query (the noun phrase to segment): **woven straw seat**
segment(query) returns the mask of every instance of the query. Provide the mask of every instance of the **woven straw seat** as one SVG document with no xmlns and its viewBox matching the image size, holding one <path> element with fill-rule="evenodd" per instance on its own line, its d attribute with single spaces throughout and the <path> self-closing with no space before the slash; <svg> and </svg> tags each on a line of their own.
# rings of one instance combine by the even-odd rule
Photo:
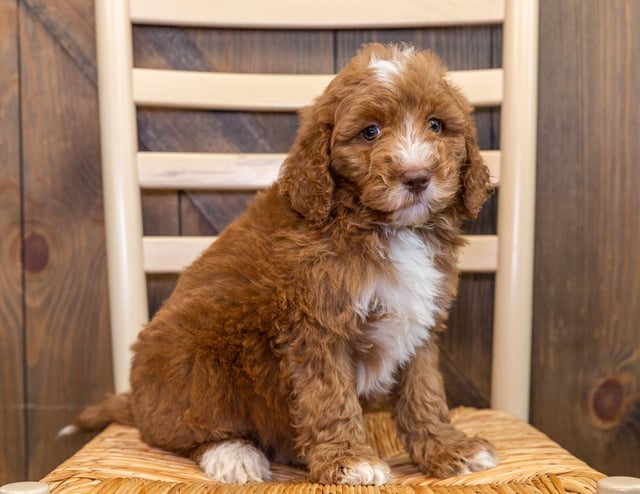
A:
<svg viewBox="0 0 640 494">
<path fill-rule="evenodd" d="M 49 484 L 53 493 L 85 493 L 102 492 L 151 493 L 298 494 L 374 494 L 378 493 L 417 494 L 489 494 L 590 493 L 595 491 L 596 481 L 604 476 L 559 446 L 535 428 L 505 412 L 464 408 L 452 410 L 452 422 L 469 435 L 479 434 L 494 442 L 500 457 L 500 464 L 491 470 L 445 479 L 426 478 L 410 461 L 406 452 L 397 440 L 393 423 L 385 411 L 365 415 L 366 428 L 369 442 L 391 466 L 397 484 L 385 486 L 346 486 L 313 484 L 306 482 L 306 471 L 281 464 L 272 464 L 273 481 L 265 484 L 234 485 L 216 484 L 206 477 L 194 462 L 151 447 L 141 441 L 137 429 L 118 425 L 111 425 L 73 456 L 43 479 Z"/>
</svg>

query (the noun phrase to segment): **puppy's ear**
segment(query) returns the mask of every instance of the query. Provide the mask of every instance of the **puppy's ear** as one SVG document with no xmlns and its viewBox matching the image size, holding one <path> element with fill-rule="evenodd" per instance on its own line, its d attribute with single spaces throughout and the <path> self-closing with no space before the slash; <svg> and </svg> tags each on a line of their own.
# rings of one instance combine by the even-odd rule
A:
<svg viewBox="0 0 640 494">
<path fill-rule="evenodd" d="M 296 139 L 288 156 L 281 166 L 279 180 L 280 189 L 288 198 L 293 209 L 315 224 L 323 224 L 330 215 L 334 186 L 334 182 L 329 169 L 330 165 L 330 147 L 332 126 L 326 118 L 322 118 L 320 105 L 305 108 L 300 112 L 301 122 Z"/>
<path fill-rule="evenodd" d="M 494 191 L 490 181 L 490 173 L 482 158 L 477 142 L 476 131 L 472 118 L 473 107 L 458 89 L 447 83 L 445 85 L 447 93 L 466 116 L 464 125 L 465 151 L 465 161 L 461 168 L 461 191 L 459 207 L 464 217 L 468 219 L 475 219 L 478 215 L 482 206 Z"/>
<path fill-rule="evenodd" d="M 469 219 L 475 219 L 478 215 L 482 207 L 493 191 L 490 181 L 490 173 L 482 158 L 477 144 L 475 128 L 471 125 L 469 129 L 465 134 L 466 154 L 466 161 L 463 165 L 461 170 L 463 214 Z"/>
</svg>

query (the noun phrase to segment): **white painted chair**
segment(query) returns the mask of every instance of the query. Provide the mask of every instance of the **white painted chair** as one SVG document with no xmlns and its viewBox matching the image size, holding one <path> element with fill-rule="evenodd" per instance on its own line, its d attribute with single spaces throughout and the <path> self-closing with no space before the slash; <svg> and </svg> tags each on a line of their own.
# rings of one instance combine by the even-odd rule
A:
<svg viewBox="0 0 640 494">
<path fill-rule="evenodd" d="M 118 392 L 127 390 L 131 344 L 147 318 L 146 273 L 178 272 L 213 240 L 200 237 L 143 237 L 140 188 L 254 190 L 267 186 L 276 176 L 283 155 L 245 154 L 241 155 L 140 152 L 137 147 L 136 108 L 141 105 L 219 110 L 293 111 L 310 102 L 326 85 L 332 76 L 236 74 L 171 71 L 134 68 L 132 62 L 132 25 L 139 23 L 177 26 L 317 29 L 422 27 L 473 24 L 503 24 L 503 69 L 452 72 L 450 76 L 476 106 L 501 106 L 501 150 L 482 153 L 500 187 L 498 235 L 473 236 L 460 259 L 464 271 L 496 272 L 495 315 L 491 408 L 508 412 L 459 410 L 452 413 L 454 423 L 471 433 L 480 433 L 497 443 L 502 461 L 496 472 L 438 481 L 420 479 L 413 470 L 406 478 L 409 484 L 457 485 L 478 492 L 495 492 L 496 484 L 507 484 L 517 492 L 592 492 L 600 475 L 567 453 L 526 423 L 529 407 L 537 87 L 537 0 L 396 0 L 362 8 L 360 1 L 327 0 L 305 3 L 303 9 L 294 0 L 215 0 L 96 0 L 102 153 L 115 385 Z M 150 486 L 149 482 L 180 482 L 185 493 L 207 481 L 190 462 L 146 447 L 132 430 L 112 425 L 85 448 L 45 479 L 59 493 L 71 486 L 108 485 L 139 493 Z M 274 466 L 275 480 L 300 480 L 299 473 Z M 378 416 L 369 419 L 373 441 L 380 434 L 376 431 Z M 393 456 L 401 452 L 379 444 L 381 452 Z M 287 490 L 286 483 L 259 489 Z M 395 476 L 405 480 L 402 471 Z M 147 478 L 146 484 L 135 477 Z"/>
<path fill-rule="evenodd" d="M 450 75 L 476 107 L 501 105 L 501 150 L 482 153 L 500 186 L 499 236 L 474 236 L 460 259 L 464 271 L 497 272 L 492 405 L 526 419 L 529 406 L 529 384 L 536 132 L 537 60 L 537 2 L 493 0 L 443 2 L 409 0 L 381 3 L 374 8 L 361 9 L 358 2 L 311 2 L 302 9 L 295 8 L 295 2 L 234 1 L 97 1 L 100 108 L 103 149 L 103 174 L 110 290 L 111 316 L 116 392 L 128 389 L 129 347 L 147 318 L 145 273 L 177 272 L 210 243 L 212 238 L 143 237 L 140 209 L 140 188 L 255 190 L 268 186 L 276 176 L 283 155 L 218 155 L 138 152 L 135 113 L 137 106 L 148 106 L 247 111 L 295 111 L 320 94 L 332 76 L 316 75 L 229 74 L 132 68 L 132 23 L 186 26 L 278 28 L 426 27 L 430 26 L 504 23 L 504 68 L 454 72 Z"/>
</svg>

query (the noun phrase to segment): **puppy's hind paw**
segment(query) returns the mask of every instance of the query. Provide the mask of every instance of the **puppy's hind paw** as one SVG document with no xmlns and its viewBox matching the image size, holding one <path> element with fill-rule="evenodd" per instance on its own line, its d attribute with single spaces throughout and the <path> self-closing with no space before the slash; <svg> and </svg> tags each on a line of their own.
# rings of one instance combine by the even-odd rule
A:
<svg viewBox="0 0 640 494">
<path fill-rule="evenodd" d="M 217 482 L 243 484 L 250 482 L 265 482 L 271 479 L 269 463 L 263 452 L 247 441 L 241 440 L 229 440 L 214 444 L 203 453 L 199 463 L 201 468 L 208 477 Z"/>
</svg>

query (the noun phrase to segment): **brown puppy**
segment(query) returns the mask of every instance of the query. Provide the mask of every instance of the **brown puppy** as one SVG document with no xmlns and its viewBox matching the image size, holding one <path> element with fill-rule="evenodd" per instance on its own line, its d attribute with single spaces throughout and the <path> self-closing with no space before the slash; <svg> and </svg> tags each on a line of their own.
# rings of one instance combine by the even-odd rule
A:
<svg viewBox="0 0 640 494">
<path fill-rule="evenodd" d="M 115 396 L 83 412 L 76 424 L 79 429 L 97 428 L 115 420 L 136 425 L 147 443 L 193 458 L 212 479 L 224 482 L 266 481 L 270 478 L 268 459 L 307 465 L 312 482 L 351 484 L 381 484 L 393 481 L 388 468 L 365 443 L 360 398 L 391 395 L 398 432 L 414 462 L 431 475 L 442 477 L 483 469 L 498 463 L 494 448 L 483 439 L 467 437 L 450 425 L 438 363 L 435 333 L 442 330 L 458 281 L 457 260 L 462 220 L 476 217 L 489 192 L 489 174 L 479 154 L 469 103 L 445 79 L 445 70 L 435 55 L 405 46 L 368 44 L 337 76 L 312 106 L 302 111 L 299 133 L 276 183 L 258 197 L 181 276 L 175 290 L 134 343 L 130 394 Z"/>
</svg>

